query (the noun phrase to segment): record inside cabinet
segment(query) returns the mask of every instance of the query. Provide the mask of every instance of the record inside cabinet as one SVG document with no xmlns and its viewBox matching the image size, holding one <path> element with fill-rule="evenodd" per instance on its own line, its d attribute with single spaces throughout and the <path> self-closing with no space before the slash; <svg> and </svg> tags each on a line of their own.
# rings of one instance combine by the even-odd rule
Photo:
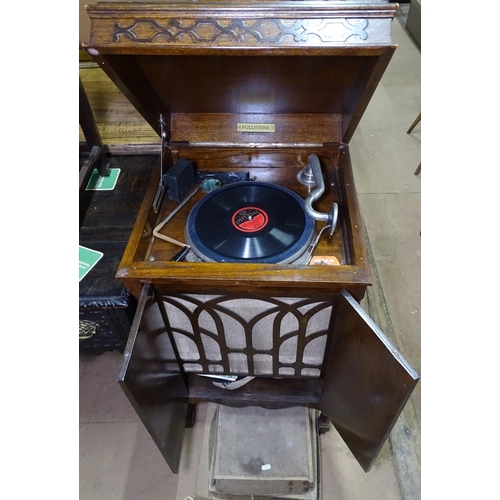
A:
<svg viewBox="0 0 500 500">
<path fill-rule="evenodd" d="M 314 220 L 304 212 L 304 200 L 291 190 L 275 184 L 260 182 L 240 182 L 225 186 L 204 196 L 194 207 L 188 217 L 186 228 L 186 239 L 195 254 L 205 261 L 218 262 L 289 263 L 298 260 L 307 249 L 314 235 Z"/>
</svg>

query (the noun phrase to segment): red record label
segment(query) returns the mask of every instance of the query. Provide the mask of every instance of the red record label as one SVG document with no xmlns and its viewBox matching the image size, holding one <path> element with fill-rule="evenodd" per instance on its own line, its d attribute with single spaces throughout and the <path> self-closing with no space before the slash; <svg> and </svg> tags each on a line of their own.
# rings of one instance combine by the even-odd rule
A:
<svg viewBox="0 0 500 500">
<path fill-rule="evenodd" d="M 256 207 L 245 207 L 235 212 L 232 217 L 232 223 L 235 228 L 243 232 L 251 233 L 256 232 L 262 229 L 267 225 L 269 219 L 266 212 Z"/>
</svg>

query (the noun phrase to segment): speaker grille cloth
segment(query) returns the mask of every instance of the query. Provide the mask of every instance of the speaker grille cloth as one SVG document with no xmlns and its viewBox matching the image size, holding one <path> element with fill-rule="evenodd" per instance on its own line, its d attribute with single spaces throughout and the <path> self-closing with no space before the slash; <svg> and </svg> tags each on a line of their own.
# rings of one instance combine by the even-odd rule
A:
<svg viewBox="0 0 500 500">
<path fill-rule="evenodd" d="M 324 355 L 332 311 L 332 302 L 311 299 L 286 297 L 264 298 L 233 297 L 213 295 L 183 295 L 163 297 L 171 331 L 176 343 L 185 371 L 200 373 L 223 373 L 227 374 L 319 377 L 324 364 Z"/>
</svg>

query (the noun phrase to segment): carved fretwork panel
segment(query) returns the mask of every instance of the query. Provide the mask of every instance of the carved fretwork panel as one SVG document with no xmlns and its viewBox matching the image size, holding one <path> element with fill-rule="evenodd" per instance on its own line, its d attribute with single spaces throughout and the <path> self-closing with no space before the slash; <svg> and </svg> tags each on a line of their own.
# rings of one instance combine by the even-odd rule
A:
<svg viewBox="0 0 500 500">
<path fill-rule="evenodd" d="M 296 44 L 312 42 L 346 42 L 353 43 L 367 40 L 369 23 L 368 19 L 231 19 L 207 19 L 169 19 L 162 23 L 154 19 L 135 19 L 128 24 L 116 23 L 113 27 L 111 38 L 113 42 L 157 43 L 204 44 L 222 44 L 229 43 L 233 45 L 290 44 Z"/>
<path fill-rule="evenodd" d="M 99 5 L 88 5 L 87 11 L 92 21 L 91 43 L 97 43 L 101 46 L 131 45 L 142 46 L 146 45 L 190 47 L 248 47 L 286 47 L 305 46 L 318 47 L 332 45 L 379 45 L 390 41 L 390 24 L 396 7 L 382 4 L 368 5 L 363 9 L 339 5 L 319 4 L 312 5 L 307 2 L 294 2 L 293 8 L 275 5 L 241 2 L 222 5 L 215 2 L 179 6 L 168 3 L 161 5 L 144 5 L 139 8 L 135 5 L 124 3 L 115 9 L 111 6 Z"/>
<path fill-rule="evenodd" d="M 336 299 L 320 300 L 313 298 L 283 297 L 225 296 L 182 294 L 174 295 L 160 295 L 168 320 L 170 332 L 175 341 L 181 363 L 186 372 L 288 377 L 322 377 L 325 366 L 325 353 L 328 343 L 331 319 L 336 307 Z"/>
</svg>

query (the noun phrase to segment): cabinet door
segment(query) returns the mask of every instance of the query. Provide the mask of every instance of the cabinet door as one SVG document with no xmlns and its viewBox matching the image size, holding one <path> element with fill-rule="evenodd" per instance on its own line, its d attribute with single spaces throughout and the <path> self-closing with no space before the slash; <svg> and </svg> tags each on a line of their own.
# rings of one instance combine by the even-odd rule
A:
<svg viewBox="0 0 500 500">
<path fill-rule="evenodd" d="M 419 376 L 394 347 L 383 333 L 348 292 L 343 291 L 340 298 L 329 351 L 323 391 L 319 406 L 320 410 L 327 415 L 364 470 L 368 472 L 418 381 Z"/>
<path fill-rule="evenodd" d="M 185 425 L 188 392 L 173 350 L 158 303 L 150 285 L 144 285 L 121 365 L 118 381 L 139 416 L 174 473 L 178 472 L 179 463 Z"/>
</svg>

